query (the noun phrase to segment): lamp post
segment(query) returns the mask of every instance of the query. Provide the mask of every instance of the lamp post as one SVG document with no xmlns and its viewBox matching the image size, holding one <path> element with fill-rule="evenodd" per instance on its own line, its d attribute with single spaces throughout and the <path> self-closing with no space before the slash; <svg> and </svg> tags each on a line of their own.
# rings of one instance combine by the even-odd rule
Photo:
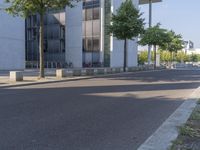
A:
<svg viewBox="0 0 200 150">
<path fill-rule="evenodd" d="M 152 0 L 149 0 L 149 28 L 152 27 Z M 151 45 L 148 45 L 148 65 L 152 64 L 151 63 Z"/>
</svg>

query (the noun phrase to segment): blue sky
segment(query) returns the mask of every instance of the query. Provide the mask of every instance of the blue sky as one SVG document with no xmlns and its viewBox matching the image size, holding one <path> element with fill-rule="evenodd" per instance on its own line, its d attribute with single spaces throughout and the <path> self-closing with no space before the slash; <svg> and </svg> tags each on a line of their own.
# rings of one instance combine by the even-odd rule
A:
<svg viewBox="0 0 200 150">
<path fill-rule="evenodd" d="M 160 22 L 163 28 L 170 29 L 174 30 L 176 33 L 181 34 L 184 40 L 190 40 L 194 42 L 195 49 L 196 48 L 200 48 L 200 0 L 163 0 L 163 2 L 161 3 L 157 3 L 153 4 L 153 25 L 158 24 L 156 23 Z M 144 12 L 144 16 L 146 19 L 146 23 L 148 23 L 148 5 L 141 5 L 140 8 L 141 12 Z"/>
</svg>

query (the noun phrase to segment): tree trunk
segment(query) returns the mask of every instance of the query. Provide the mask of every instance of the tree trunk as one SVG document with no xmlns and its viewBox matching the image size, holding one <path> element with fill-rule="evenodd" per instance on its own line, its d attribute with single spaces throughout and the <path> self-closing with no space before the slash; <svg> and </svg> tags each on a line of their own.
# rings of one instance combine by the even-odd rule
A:
<svg viewBox="0 0 200 150">
<path fill-rule="evenodd" d="M 170 52 L 171 58 L 170 65 L 170 69 L 172 69 L 172 65 L 173 57 L 173 52 Z"/>
<path fill-rule="evenodd" d="M 39 45 L 40 59 L 40 69 L 39 78 L 43 78 L 45 77 L 44 70 L 44 14 L 40 14 L 40 22 L 39 37 Z"/>
<path fill-rule="evenodd" d="M 157 63 L 156 58 L 156 45 L 154 45 L 154 69 L 156 69 L 156 61 Z"/>
<path fill-rule="evenodd" d="M 148 46 L 148 65 L 151 65 L 151 47 L 153 46 L 149 45 Z"/>
<path fill-rule="evenodd" d="M 125 39 L 124 42 L 124 67 L 123 68 L 124 72 L 126 72 L 127 62 L 127 39 Z"/>
</svg>

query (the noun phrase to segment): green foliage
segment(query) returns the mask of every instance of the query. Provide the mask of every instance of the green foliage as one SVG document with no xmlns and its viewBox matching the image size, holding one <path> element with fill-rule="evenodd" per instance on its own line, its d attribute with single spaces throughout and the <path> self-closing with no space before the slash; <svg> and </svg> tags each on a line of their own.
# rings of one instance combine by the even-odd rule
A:
<svg viewBox="0 0 200 150">
<path fill-rule="evenodd" d="M 126 71 L 127 63 L 127 40 L 134 40 L 134 38 L 138 37 L 138 35 L 144 32 L 144 19 L 140 17 L 143 15 L 140 13 L 138 9 L 135 8 L 132 2 L 132 0 L 126 0 L 124 3 L 123 1 L 121 5 L 119 8 L 116 12 L 116 14 L 113 14 L 111 19 L 111 23 L 108 27 L 109 33 L 112 34 L 113 34 L 113 36 L 120 40 L 124 40 L 124 71 Z"/>
<path fill-rule="evenodd" d="M 199 131 L 198 131 L 189 125 L 185 124 L 187 125 L 185 125 L 179 128 L 181 129 L 179 129 L 180 135 L 184 136 L 195 137 L 200 137 Z"/>
<path fill-rule="evenodd" d="M 176 57 L 176 61 L 179 62 L 185 62 L 189 60 L 189 59 L 188 55 L 184 54 L 186 53 L 182 51 L 178 51 Z"/>
<path fill-rule="evenodd" d="M 167 62 L 171 61 L 171 53 L 168 51 L 160 51 L 161 62 Z"/>
<path fill-rule="evenodd" d="M 162 47 L 162 49 L 167 50 L 171 52 L 177 52 L 177 51 L 182 49 L 183 48 L 182 43 L 182 36 L 180 35 L 176 35 L 174 31 L 168 31 L 167 34 L 168 38 L 168 42 L 165 43 Z"/>
<path fill-rule="evenodd" d="M 140 52 L 140 54 L 138 56 L 138 63 L 142 65 L 144 65 L 146 61 L 147 63 L 148 61 L 148 51 L 147 50 L 145 51 Z M 154 52 L 152 50 L 151 52 L 151 61 L 154 61 L 154 57 L 152 56 L 154 56 Z"/>
<path fill-rule="evenodd" d="M 194 62 L 199 62 L 200 60 L 200 55 L 198 54 L 191 54 L 193 55 L 189 55 L 189 61 Z"/>
<path fill-rule="evenodd" d="M 60 9 L 66 7 L 64 6 L 68 6 L 72 7 L 73 2 L 77 1 L 79 0 L 5 0 L 5 2 L 10 4 L 10 6 L 5 10 L 10 14 L 11 14 L 15 16 L 19 16 L 26 17 L 28 16 L 36 13 L 43 14 L 48 10 L 51 9 Z"/>
<path fill-rule="evenodd" d="M 143 51 L 139 54 L 138 59 L 138 63 L 142 65 L 144 65 L 144 63 L 148 61 L 148 51 Z"/>
<path fill-rule="evenodd" d="M 143 45 L 143 46 L 147 45 L 162 46 L 166 44 L 169 41 L 169 37 L 167 33 L 167 30 L 165 29 L 160 28 L 160 25 L 158 24 L 155 26 L 147 29 L 143 35 L 141 37 L 141 41 L 140 39 L 139 44 Z"/>
<path fill-rule="evenodd" d="M 109 32 L 113 34 L 114 37 L 121 40 L 129 39 L 131 40 L 138 36 L 140 34 L 144 32 L 144 20 L 142 17 L 141 19 L 142 13 L 140 13 L 138 9 L 136 9 L 132 2 L 132 0 L 126 0 L 126 1 L 122 3 L 120 7 L 117 11 L 117 13 L 112 15 L 112 19 L 111 20 L 112 24 L 110 25 L 109 26 Z"/>
</svg>

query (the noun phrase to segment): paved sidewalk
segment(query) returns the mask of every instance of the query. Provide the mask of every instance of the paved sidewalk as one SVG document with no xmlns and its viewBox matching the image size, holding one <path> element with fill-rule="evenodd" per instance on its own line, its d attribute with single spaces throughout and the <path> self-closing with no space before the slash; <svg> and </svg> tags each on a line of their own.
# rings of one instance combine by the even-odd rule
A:
<svg viewBox="0 0 200 150">
<path fill-rule="evenodd" d="M 29 85 L 39 84 L 48 83 L 58 82 L 73 81 L 77 80 L 86 79 L 93 78 L 89 76 L 72 77 L 68 77 L 60 79 L 59 79 L 55 77 L 48 76 L 43 79 L 38 80 L 38 77 L 36 76 L 25 76 L 23 81 L 16 82 L 12 82 L 8 79 L 10 78 L 6 76 L 1 76 L 0 79 L 0 87 L 18 86 Z"/>
<path fill-rule="evenodd" d="M 131 72 L 114 73 L 112 74 L 101 74 L 90 76 L 75 76 L 67 77 L 59 79 L 56 76 L 55 69 L 49 70 L 51 69 L 47 69 L 45 75 L 47 76 L 43 79 L 38 80 L 38 74 L 39 74 L 38 70 L 25 70 L 23 74 L 24 74 L 24 79 L 23 81 L 15 82 L 11 82 L 9 79 L 9 71 L 0 71 L 0 87 L 18 86 L 29 85 L 40 84 L 45 83 L 62 82 L 69 81 L 73 81 L 85 79 L 97 78 L 104 77 L 114 76 L 116 75 L 131 74 Z M 137 73 L 146 72 L 150 72 L 161 71 L 159 70 L 150 70 L 148 71 L 140 71 L 132 72 L 133 73 Z"/>
</svg>

